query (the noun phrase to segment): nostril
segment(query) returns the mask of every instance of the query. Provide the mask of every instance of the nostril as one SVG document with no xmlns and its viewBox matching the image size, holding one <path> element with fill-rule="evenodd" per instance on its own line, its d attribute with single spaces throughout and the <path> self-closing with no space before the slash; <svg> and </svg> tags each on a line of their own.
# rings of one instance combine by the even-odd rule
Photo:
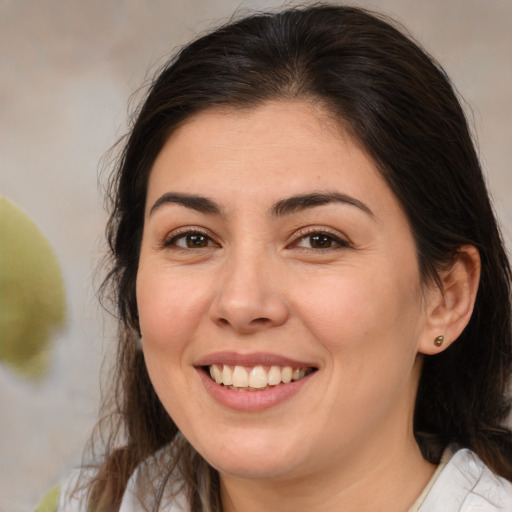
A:
<svg viewBox="0 0 512 512">
<path fill-rule="evenodd" d="M 266 323 L 270 321 L 268 318 L 260 317 L 262 318 L 257 318 L 251 321 L 252 324 L 262 324 Z"/>
<path fill-rule="evenodd" d="M 264 317 L 260 317 L 249 321 L 250 322 L 246 325 L 249 326 L 255 327 L 264 326 L 270 322 L 270 319 Z M 225 318 L 222 318 L 222 317 L 217 320 L 220 325 L 226 326 L 231 325 L 231 322 Z"/>
</svg>

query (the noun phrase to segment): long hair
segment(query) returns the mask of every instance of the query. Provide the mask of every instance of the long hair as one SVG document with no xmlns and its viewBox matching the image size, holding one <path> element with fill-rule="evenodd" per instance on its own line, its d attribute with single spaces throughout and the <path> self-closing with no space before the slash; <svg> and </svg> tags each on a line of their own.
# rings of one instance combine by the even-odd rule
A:
<svg viewBox="0 0 512 512">
<path fill-rule="evenodd" d="M 438 462 L 442 448 L 451 441 L 472 449 L 497 473 L 512 480 L 512 434 L 502 425 L 509 410 L 506 393 L 511 371 L 511 331 L 510 268 L 465 115 L 447 75 L 440 65 L 389 19 L 354 7 L 319 5 L 268 14 L 258 14 L 231 23 L 191 43 L 172 58 L 154 80 L 132 124 L 110 182 L 111 216 L 106 230 L 111 252 L 111 268 L 103 286 L 112 292 L 119 320 L 119 343 L 113 391 L 106 410 L 112 434 L 90 485 L 89 502 L 94 510 L 117 510 L 130 473 L 145 460 L 163 449 L 172 459 L 161 472 L 179 469 L 194 511 L 219 511 L 218 476 L 185 441 L 157 397 L 148 377 L 142 353 L 135 342 L 139 328 L 135 290 L 148 178 L 155 159 L 172 131 L 194 114 L 218 106 L 247 108 L 274 99 L 319 101 L 337 122 L 367 151 L 403 207 L 413 232 L 422 280 L 439 282 L 439 270 L 449 265 L 461 244 L 475 245 L 481 256 L 481 279 L 472 318 L 458 340 L 439 355 L 425 357 L 416 402 L 414 429 L 425 459 Z"/>
</svg>

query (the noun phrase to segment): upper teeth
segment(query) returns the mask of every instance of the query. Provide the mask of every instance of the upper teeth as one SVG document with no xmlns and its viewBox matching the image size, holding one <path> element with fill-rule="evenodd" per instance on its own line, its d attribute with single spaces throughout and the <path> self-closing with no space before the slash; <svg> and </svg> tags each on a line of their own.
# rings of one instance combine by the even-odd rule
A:
<svg viewBox="0 0 512 512">
<path fill-rule="evenodd" d="M 210 374 L 217 384 L 221 384 L 225 386 L 231 386 L 237 388 L 249 388 L 260 389 L 280 384 L 298 380 L 304 377 L 308 372 L 307 368 L 295 369 L 289 366 L 284 367 L 272 366 L 268 368 L 268 372 L 263 366 L 257 366 L 248 368 L 243 366 L 237 366 L 231 367 L 227 365 L 218 365 L 214 364 L 210 366 Z"/>
</svg>

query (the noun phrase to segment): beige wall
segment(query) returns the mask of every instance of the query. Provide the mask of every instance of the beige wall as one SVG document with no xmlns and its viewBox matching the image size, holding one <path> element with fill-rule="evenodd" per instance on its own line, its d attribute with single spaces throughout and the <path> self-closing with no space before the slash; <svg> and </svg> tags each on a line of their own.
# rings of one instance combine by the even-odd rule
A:
<svg viewBox="0 0 512 512">
<path fill-rule="evenodd" d="M 0 2 L 0 192 L 29 213 L 49 239 L 58 256 L 65 277 L 69 311 L 68 329 L 57 338 L 54 362 L 49 375 L 37 384 L 27 383 L 0 366 L 0 511 L 19 512 L 29 510 L 41 493 L 80 460 L 81 451 L 94 420 L 99 394 L 98 373 L 103 350 L 113 341 L 94 296 L 92 275 L 102 250 L 103 211 L 97 185 L 97 166 L 103 153 L 123 131 L 128 96 L 138 87 L 150 65 L 217 19 L 229 16 L 239 4 L 244 9 L 279 6 L 278 1 L 198 0 L 128 0 L 124 1 L 76 0 L 4 0 Z M 482 157 L 496 201 L 496 206 L 508 233 L 512 233 L 512 175 L 509 168 L 512 161 L 512 0 L 363 0 L 357 4 L 381 10 L 399 19 L 444 65 L 473 110 Z"/>
</svg>

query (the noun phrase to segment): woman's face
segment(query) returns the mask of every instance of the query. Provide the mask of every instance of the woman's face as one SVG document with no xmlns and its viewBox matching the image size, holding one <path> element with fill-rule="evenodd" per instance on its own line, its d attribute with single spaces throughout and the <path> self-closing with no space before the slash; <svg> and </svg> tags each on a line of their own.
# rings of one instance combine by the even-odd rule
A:
<svg viewBox="0 0 512 512">
<path fill-rule="evenodd" d="M 413 239 L 404 213 L 370 158 L 318 108 L 306 103 L 274 102 L 249 110 L 210 111 L 198 114 L 174 132 L 160 152 L 150 175 L 137 285 L 137 296 L 144 355 L 154 388 L 168 413 L 191 444 L 222 474 L 251 478 L 288 478 L 320 471 L 335 471 L 363 454 L 382 454 L 412 440 L 412 416 L 420 365 L 417 355 L 420 340 L 432 336 L 427 323 L 427 294 L 421 284 Z"/>
</svg>

